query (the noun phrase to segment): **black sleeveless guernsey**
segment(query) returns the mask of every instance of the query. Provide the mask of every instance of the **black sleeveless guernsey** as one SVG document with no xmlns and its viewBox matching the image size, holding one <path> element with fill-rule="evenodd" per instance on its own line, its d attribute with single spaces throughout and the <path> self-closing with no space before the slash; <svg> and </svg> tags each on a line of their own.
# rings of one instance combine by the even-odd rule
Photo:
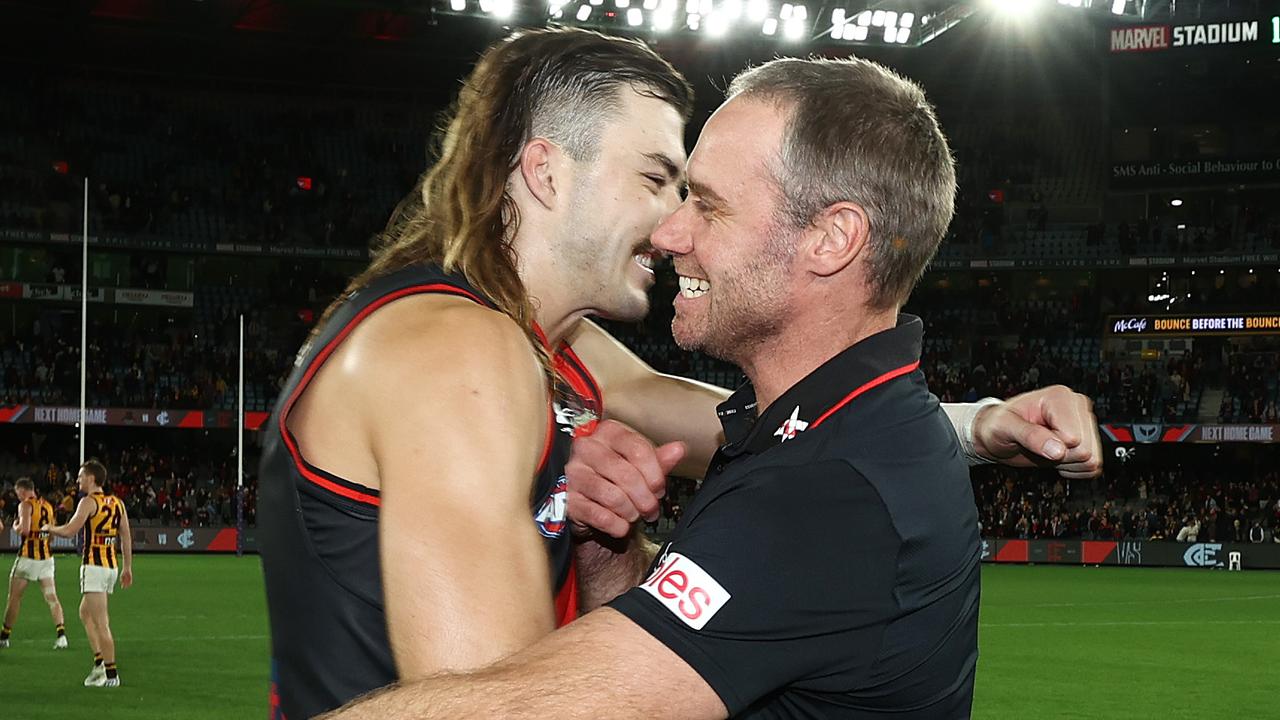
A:
<svg viewBox="0 0 1280 720">
<path fill-rule="evenodd" d="M 286 426 L 289 412 L 321 366 L 360 322 L 388 303 L 410 295 L 432 293 L 456 295 L 492 308 L 492 304 L 464 280 L 432 266 L 415 266 L 381 278 L 347 298 L 314 339 L 301 349 L 267 426 L 259 475 L 258 534 L 266 585 L 272 641 L 271 717 L 301 720 L 337 707 L 358 696 L 397 680 L 385 622 L 378 542 L 379 491 L 356 484 L 308 463 Z M 591 430 L 603 413 L 602 395 L 590 373 L 566 344 L 552 355 L 557 383 L 546 445 L 533 496 L 531 520 L 545 539 L 556 596 L 557 621 L 563 626 L 577 615 L 577 589 L 567 522 L 564 468 L 574 432 Z"/>
</svg>

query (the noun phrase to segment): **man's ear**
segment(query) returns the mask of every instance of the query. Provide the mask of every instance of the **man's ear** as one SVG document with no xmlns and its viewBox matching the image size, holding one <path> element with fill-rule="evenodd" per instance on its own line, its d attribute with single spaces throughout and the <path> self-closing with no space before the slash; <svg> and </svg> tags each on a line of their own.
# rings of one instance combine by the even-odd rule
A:
<svg viewBox="0 0 1280 720">
<path fill-rule="evenodd" d="M 828 277 L 839 273 L 851 264 L 865 250 L 868 243 L 870 227 L 866 211 L 858 204 L 842 201 L 829 206 L 816 216 L 807 232 L 811 240 L 805 244 L 805 261 L 808 270 L 822 277 Z"/>
<path fill-rule="evenodd" d="M 560 148 L 548 139 L 536 137 L 526 143 L 519 156 L 519 179 L 524 185 L 529 195 L 548 209 L 554 209 L 562 191 L 567 185 L 564 178 L 560 177 L 565 158 Z"/>
</svg>

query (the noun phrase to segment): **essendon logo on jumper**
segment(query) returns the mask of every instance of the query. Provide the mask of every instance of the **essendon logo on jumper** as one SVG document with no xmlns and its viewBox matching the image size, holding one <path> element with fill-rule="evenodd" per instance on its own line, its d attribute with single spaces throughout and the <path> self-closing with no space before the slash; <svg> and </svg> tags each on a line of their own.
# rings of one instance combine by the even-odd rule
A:
<svg viewBox="0 0 1280 720">
<path fill-rule="evenodd" d="M 1153 26 L 1129 27 L 1112 29 L 1110 33 L 1110 52 L 1124 52 L 1161 50 L 1170 48 L 1170 26 Z"/>
<path fill-rule="evenodd" d="M 690 559 L 678 553 L 671 553 L 663 557 L 657 568 L 641 587 L 655 598 L 693 630 L 701 630 L 712 617 L 730 600 L 731 596 L 717 581 Z"/>
</svg>

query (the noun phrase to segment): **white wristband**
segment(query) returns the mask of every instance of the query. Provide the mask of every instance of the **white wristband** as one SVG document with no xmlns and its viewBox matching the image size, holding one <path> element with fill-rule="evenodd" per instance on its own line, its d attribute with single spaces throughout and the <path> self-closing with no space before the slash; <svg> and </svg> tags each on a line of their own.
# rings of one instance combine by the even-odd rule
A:
<svg viewBox="0 0 1280 720">
<path fill-rule="evenodd" d="M 975 449 L 974 434 L 974 424 L 979 413 L 984 408 L 991 405 L 1001 404 L 1005 401 L 992 397 L 988 397 L 974 403 L 963 403 L 947 404 L 943 406 L 949 417 L 956 432 L 962 452 L 970 466 L 990 464 L 994 464 L 998 461 L 981 456 Z"/>
</svg>

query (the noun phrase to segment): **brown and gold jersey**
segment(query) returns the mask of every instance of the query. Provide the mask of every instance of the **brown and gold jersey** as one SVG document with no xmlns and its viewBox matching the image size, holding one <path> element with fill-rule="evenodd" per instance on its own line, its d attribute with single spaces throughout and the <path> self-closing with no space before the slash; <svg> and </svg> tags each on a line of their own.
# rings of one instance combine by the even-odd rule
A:
<svg viewBox="0 0 1280 720">
<path fill-rule="evenodd" d="M 85 564 L 113 569 L 117 568 L 116 553 L 119 527 L 124 510 L 118 497 L 98 492 L 89 495 L 96 503 L 97 508 L 86 523 L 86 539 L 82 561 Z"/>
<path fill-rule="evenodd" d="M 44 560 L 52 557 L 50 543 L 49 533 L 40 531 L 42 527 L 48 524 L 53 524 L 54 520 L 53 507 L 49 502 L 41 498 L 32 498 L 22 503 L 31 507 L 31 520 L 29 532 L 22 536 L 19 552 L 20 557 L 36 560 Z"/>
</svg>

